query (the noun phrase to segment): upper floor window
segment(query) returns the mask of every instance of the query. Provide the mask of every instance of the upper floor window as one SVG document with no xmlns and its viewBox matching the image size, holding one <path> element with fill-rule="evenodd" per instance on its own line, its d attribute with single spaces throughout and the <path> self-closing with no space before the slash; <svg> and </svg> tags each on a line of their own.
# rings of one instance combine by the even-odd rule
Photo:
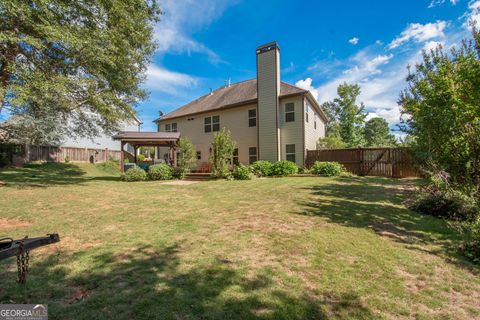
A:
<svg viewBox="0 0 480 320">
<path fill-rule="evenodd" d="M 305 108 L 305 120 L 308 124 L 309 120 L 309 107 L 308 103 L 306 103 Z"/>
<path fill-rule="evenodd" d="M 220 117 L 218 116 L 214 116 L 210 117 L 205 117 L 204 120 L 204 132 L 213 132 L 220 131 Z"/>
<path fill-rule="evenodd" d="M 314 116 L 314 129 L 317 129 L 317 117 L 315 113 Z"/>
<path fill-rule="evenodd" d="M 295 151 L 295 144 L 287 144 L 286 147 L 286 160 L 294 162 L 296 162 Z"/>
<path fill-rule="evenodd" d="M 256 109 L 251 109 L 249 110 L 248 111 L 248 121 L 249 127 L 255 127 L 256 125 Z"/>
<path fill-rule="evenodd" d="M 249 147 L 249 164 L 253 164 L 256 160 L 257 162 L 257 148 L 255 147 Z"/>
<path fill-rule="evenodd" d="M 201 151 L 197 151 L 196 154 L 197 160 L 201 160 Z"/>
<path fill-rule="evenodd" d="M 294 122 L 295 120 L 295 110 L 294 103 L 288 103 L 286 104 L 285 105 L 285 122 Z"/>
<path fill-rule="evenodd" d="M 169 124 L 166 124 L 165 127 L 165 132 L 177 132 L 177 123 L 173 123 Z"/>
</svg>

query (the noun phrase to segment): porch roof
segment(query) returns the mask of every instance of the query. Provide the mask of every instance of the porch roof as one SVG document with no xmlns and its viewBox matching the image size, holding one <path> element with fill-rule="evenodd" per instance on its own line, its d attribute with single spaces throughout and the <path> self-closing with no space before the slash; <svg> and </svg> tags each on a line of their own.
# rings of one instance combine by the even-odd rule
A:
<svg viewBox="0 0 480 320">
<path fill-rule="evenodd" d="M 180 137 L 180 132 L 148 132 L 126 131 L 121 131 L 112 137 L 115 140 L 119 140 L 124 143 L 128 143 L 132 145 L 142 145 L 169 146 L 176 143 Z"/>
</svg>

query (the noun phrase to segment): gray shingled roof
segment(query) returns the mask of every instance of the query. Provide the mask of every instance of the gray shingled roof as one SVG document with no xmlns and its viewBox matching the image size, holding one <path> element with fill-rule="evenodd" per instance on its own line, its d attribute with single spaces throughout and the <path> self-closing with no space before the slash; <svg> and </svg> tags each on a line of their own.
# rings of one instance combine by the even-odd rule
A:
<svg viewBox="0 0 480 320">
<path fill-rule="evenodd" d="M 121 131 L 112 137 L 115 140 L 148 140 L 155 141 L 160 140 L 158 141 L 167 140 L 177 140 L 180 136 L 180 132 L 149 132 L 129 131 Z"/>
<path fill-rule="evenodd" d="M 215 110 L 227 107 L 251 103 L 255 103 L 257 99 L 257 78 L 233 84 L 229 87 L 222 87 L 214 91 L 213 94 L 207 94 L 165 115 L 155 121 L 168 119 Z M 281 81 L 280 92 L 280 97 L 307 93 L 308 91 Z"/>
</svg>

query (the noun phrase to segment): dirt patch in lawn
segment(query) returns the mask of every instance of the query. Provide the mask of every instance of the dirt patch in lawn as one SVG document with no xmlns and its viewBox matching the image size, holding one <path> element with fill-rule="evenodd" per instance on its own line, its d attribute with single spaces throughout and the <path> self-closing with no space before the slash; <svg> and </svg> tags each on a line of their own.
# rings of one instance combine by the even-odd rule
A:
<svg viewBox="0 0 480 320">
<path fill-rule="evenodd" d="M 22 228 L 30 226 L 32 223 L 28 221 L 24 220 L 16 219 L 10 219 L 0 218 L 0 230 L 4 230 L 18 228 Z"/>
</svg>

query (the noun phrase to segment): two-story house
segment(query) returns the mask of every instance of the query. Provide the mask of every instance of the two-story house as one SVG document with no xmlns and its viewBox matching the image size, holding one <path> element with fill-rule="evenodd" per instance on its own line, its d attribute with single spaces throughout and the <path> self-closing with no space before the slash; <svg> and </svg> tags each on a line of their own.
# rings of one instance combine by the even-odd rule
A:
<svg viewBox="0 0 480 320">
<path fill-rule="evenodd" d="M 159 131 L 166 132 L 180 132 L 182 137 L 186 137 L 196 146 L 198 163 L 208 162 L 211 151 L 211 146 L 213 135 L 224 127 L 230 130 L 237 146 L 235 151 L 234 162 L 250 164 L 257 160 L 275 161 L 280 160 L 290 160 L 303 167 L 306 154 L 306 150 L 316 149 L 318 140 L 325 135 L 325 126 L 328 120 L 325 114 L 315 99 L 309 91 L 280 81 L 280 49 L 275 41 L 258 47 L 256 51 L 257 78 L 233 84 L 228 84 L 201 97 L 155 120 Z M 158 150 L 160 157 L 168 150 Z"/>
</svg>

